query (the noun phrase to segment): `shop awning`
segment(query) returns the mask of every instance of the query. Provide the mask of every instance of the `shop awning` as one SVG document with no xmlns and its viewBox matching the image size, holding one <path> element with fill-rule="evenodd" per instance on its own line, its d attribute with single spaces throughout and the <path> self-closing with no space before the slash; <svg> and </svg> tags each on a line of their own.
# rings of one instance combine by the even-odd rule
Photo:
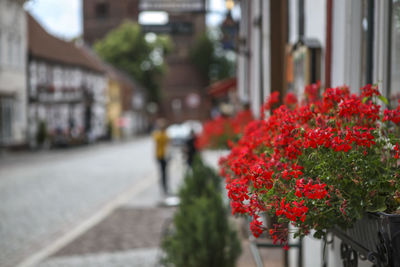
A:
<svg viewBox="0 0 400 267">
<path fill-rule="evenodd" d="M 218 81 L 212 84 L 207 88 L 208 94 L 209 95 L 216 97 L 219 97 L 225 95 L 230 91 L 232 91 L 236 90 L 237 81 L 236 77 L 232 77 L 234 78 L 230 78 Z"/>
</svg>

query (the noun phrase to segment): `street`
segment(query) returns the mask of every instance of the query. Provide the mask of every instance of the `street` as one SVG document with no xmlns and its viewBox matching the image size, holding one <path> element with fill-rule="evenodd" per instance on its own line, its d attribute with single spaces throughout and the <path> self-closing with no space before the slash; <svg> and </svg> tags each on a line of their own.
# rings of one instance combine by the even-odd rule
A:
<svg viewBox="0 0 400 267">
<path fill-rule="evenodd" d="M 156 166 L 153 156 L 153 147 L 150 138 L 139 138 L 134 141 L 102 144 L 92 146 L 50 151 L 24 153 L 1 156 L 0 172 L 0 266 L 15 266 L 25 261 L 26 267 L 31 263 L 35 263 L 35 259 L 32 255 L 36 255 L 36 260 L 45 257 L 54 250 L 54 246 L 61 247 L 102 219 L 121 204 L 138 205 L 155 205 L 159 199 L 157 172 Z M 172 180 L 173 187 L 177 188 L 176 175 Z M 74 228 L 75 234 L 69 234 Z M 87 226 L 79 226 L 82 222 Z"/>
</svg>

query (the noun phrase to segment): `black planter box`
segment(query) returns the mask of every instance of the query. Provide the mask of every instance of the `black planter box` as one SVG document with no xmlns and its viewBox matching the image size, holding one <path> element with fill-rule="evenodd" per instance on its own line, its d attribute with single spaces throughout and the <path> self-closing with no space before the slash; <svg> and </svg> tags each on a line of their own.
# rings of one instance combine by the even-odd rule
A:
<svg viewBox="0 0 400 267">
<path fill-rule="evenodd" d="M 393 215 L 379 212 L 377 213 L 367 213 L 362 219 L 357 221 L 352 228 L 345 230 L 338 228 L 333 229 L 332 232 L 343 241 L 341 248 L 341 256 L 344 262 L 347 260 L 357 262 L 357 254 L 362 259 L 368 260 L 374 263 L 378 267 L 400 267 L 400 215 Z M 351 255 L 352 253 L 356 252 L 356 255 Z"/>
</svg>

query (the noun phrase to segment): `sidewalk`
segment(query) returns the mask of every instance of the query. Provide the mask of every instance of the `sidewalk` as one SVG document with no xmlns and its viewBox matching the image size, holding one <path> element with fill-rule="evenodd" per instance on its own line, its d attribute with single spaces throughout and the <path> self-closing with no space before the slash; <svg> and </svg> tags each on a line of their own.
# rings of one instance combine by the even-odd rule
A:
<svg viewBox="0 0 400 267">
<path fill-rule="evenodd" d="M 158 181 L 153 184 L 133 197 L 128 201 L 113 211 L 110 215 L 86 232 L 58 251 L 40 264 L 37 266 L 44 267 L 62 266 L 69 267 L 92 267 L 105 266 L 109 267 L 120 266 L 158 266 L 161 250 L 160 252 L 159 246 L 164 225 L 172 219 L 175 208 L 161 206 L 162 200 L 158 179 L 154 179 Z M 174 153 L 174 157 L 168 166 L 170 175 L 169 177 L 170 189 L 175 195 L 183 179 L 184 167 L 182 156 L 178 153 Z"/>
<path fill-rule="evenodd" d="M 55 254 L 39 266 L 42 267 L 64 266 L 85 267 L 91 266 L 95 267 L 130 266 L 134 267 L 145 266 L 158 266 L 158 260 L 161 254 L 159 247 L 161 232 L 164 222 L 172 217 L 174 208 L 160 208 L 156 207 L 138 208 L 124 206 L 116 210 L 107 218 Z"/>
<path fill-rule="evenodd" d="M 160 206 L 160 191 L 158 183 L 138 194 L 132 199 L 115 210 L 106 218 L 63 248 L 41 263 L 38 267 L 117 267 L 150 267 L 159 266 L 159 261 L 162 252 L 159 247 L 163 228 L 171 221 L 176 208 Z M 172 192 L 176 194 L 183 179 L 184 163 L 180 155 L 176 152 L 169 167 L 170 177 L 170 184 Z M 274 267 L 282 266 L 281 250 L 261 250 L 265 266 Z M 243 253 L 238 262 L 238 267 L 251 267 L 255 266 L 250 250 L 249 241 L 241 233 Z M 218 153 L 204 154 L 206 163 L 216 166 L 216 159 L 219 155 Z M 240 220 L 234 220 L 238 222 L 238 228 L 240 228 Z"/>
</svg>

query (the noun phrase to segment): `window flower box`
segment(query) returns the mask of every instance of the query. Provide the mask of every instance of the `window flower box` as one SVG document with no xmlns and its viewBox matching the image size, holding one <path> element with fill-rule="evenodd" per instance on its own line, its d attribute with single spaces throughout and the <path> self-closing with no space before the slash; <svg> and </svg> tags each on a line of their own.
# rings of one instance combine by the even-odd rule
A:
<svg viewBox="0 0 400 267">
<path fill-rule="evenodd" d="M 239 141 L 233 145 L 229 155 L 221 159 L 221 173 L 226 179 L 228 192 L 233 213 L 249 215 L 252 219 L 250 228 L 255 236 L 260 236 L 266 229 L 276 242 L 282 244 L 287 248 L 289 233 L 293 233 L 295 238 L 308 235 L 313 230 L 313 237 L 320 238 L 326 235 L 327 229 L 334 229 L 348 243 L 354 248 L 360 248 L 362 255 L 381 264 L 386 262 L 394 266 L 400 255 L 397 251 L 397 215 L 392 215 L 400 212 L 400 170 L 399 166 L 400 140 L 400 105 L 395 109 L 383 108 L 384 104 L 388 105 L 387 101 L 380 93 L 377 85 L 368 85 L 362 88 L 360 94 L 352 94 L 348 87 L 329 88 L 320 93 L 319 83 L 305 87 L 305 99 L 298 102 L 289 101 L 273 110 L 279 97 L 274 92 L 267 103 L 262 106 L 261 119 L 249 123 Z M 261 223 L 260 216 L 263 212 L 277 219 L 277 223 L 268 229 Z M 376 221 L 371 219 L 372 213 L 377 213 Z M 344 244 L 342 253 L 349 255 Z M 336 229 L 351 229 L 342 232 Z M 267 119 L 262 115 L 271 114 Z M 376 226 L 375 231 L 368 228 Z M 362 215 L 369 211 L 367 217 Z"/>
</svg>

